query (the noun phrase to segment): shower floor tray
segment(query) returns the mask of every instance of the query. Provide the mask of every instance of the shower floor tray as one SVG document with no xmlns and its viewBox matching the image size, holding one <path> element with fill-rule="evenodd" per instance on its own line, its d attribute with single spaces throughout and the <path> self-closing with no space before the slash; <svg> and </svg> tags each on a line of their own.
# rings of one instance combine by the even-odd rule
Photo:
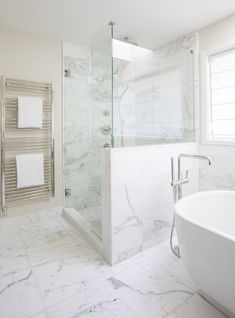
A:
<svg viewBox="0 0 235 318">
<path fill-rule="evenodd" d="M 81 209 L 75 209 L 89 222 L 91 230 L 94 234 L 100 238 L 102 237 L 102 215 L 101 207 L 100 207 L 94 206 L 96 207 L 89 207 Z"/>
</svg>

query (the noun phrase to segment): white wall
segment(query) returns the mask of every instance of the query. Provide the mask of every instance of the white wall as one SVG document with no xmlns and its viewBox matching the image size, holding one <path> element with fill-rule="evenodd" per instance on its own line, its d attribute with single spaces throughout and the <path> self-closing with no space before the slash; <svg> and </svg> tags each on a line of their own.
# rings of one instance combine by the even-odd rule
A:
<svg viewBox="0 0 235 318">
<path fill-rule="evenodd" d="M 199 187 L 200 191 L 218 189 L 235 189 L 235 146 L 200 144 L 200 153 L 205 154 L 212 157 L 213 165 L 210 167 L 201 162 L 200 165 L 200 183 Z M 235 44 L 235 14 L 203 29 L 198 32 L 199 50 L 199 55 L 204 51 L 212 50 L 216 48 Z M 206 105 L 205 101 L 201 100 L 201 111 Z"/>
<path fill-rule="evenodd" d="M 235 34 L 234 30 L 235 26 L 235 15 L 233 15 L 220 21 L 207 27 L 200 30 L 199 30 L 198 34 L 199 46 L 199 51 L 207 50 L 219 45 L 226 43 L 231 42 L 235 43 Z"/>
<path fill-rule="evenodd" d="M 0 28 L 0 75 L 13 78 L 36 81 L 53 82 L 54 84 L 55 125 L 55 197 L 50 199 L 44 200 L 33 201 L 27 204 L 23 203 L 17 204 L 15 206 L 8 209 L 8 215 L 16 215 L 63 205 L 62 204 L 63 193 L 62 190 L 62 46 L 60 41 L 47 38 L 4 29 Z"/>
</svg>

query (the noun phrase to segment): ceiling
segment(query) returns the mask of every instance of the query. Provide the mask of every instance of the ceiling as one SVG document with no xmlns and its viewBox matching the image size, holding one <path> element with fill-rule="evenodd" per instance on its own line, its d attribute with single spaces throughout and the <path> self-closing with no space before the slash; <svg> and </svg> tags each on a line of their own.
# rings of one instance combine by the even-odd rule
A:
<svg viewBox="0 0 235 318">
<path fill-rule="evenodd" d="M 142 35 L 144 34 L 158 38 L 160 43 L 164 43 L 206 26 L 235 13 L 235 0 L 0 0 L 0 25 L 13 29 L 44 35 L 67 41 L 79 43 L 87 43 L 90 37 L 109 21 L 113 20 L 125 26 L 125 29 L 136 35 Z"/>
</svg>

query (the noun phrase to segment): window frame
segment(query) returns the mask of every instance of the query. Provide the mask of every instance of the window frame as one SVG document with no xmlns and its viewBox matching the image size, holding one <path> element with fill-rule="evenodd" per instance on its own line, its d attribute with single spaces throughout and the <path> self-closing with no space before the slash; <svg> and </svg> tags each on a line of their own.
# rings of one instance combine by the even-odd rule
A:
<svg viewBox="0 0 235 318">
<path fill-rule="evenodd" d="M 200 66 L 200 77 L 201 81 L 200 86 L 200 117 L 201 121 L 200 128 L 201 133 L 200 134 L 200 138 L 201 144 L 219 145 L 230 146 L 228 145 L 235 146 L 235 138 L 233 139 L 216 138 L 214 139 L 210 137 L 210 133 L 211 107 L 211 92 L 210 71 L 210 67 L 209 58 L 214 55 L 218 55 L 230 50 L 235 49 L 235 43 L 227 43 L 222 45 L 221 45 L 209 50 L 204 51 L 201 53 Z"/>
</svg>

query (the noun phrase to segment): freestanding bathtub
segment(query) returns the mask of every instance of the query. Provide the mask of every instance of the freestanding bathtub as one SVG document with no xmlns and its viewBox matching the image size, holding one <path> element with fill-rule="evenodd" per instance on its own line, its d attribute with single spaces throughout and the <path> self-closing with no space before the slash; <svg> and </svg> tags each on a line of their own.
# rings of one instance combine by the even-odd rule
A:
<svg viewBox="0 0 235 318">
<path fill-rule="evenodd" d="M 183 263 L 189 275 L 197 287 L 200 294 L 222 311 L 230 317 L 235 318 L 235 191 L 210 191 L 206 192 L 200 192 L 186 197 L 177 202 L 175 206 L 176 214 L 176 227 L 180 250 Z"/>
</svg>

